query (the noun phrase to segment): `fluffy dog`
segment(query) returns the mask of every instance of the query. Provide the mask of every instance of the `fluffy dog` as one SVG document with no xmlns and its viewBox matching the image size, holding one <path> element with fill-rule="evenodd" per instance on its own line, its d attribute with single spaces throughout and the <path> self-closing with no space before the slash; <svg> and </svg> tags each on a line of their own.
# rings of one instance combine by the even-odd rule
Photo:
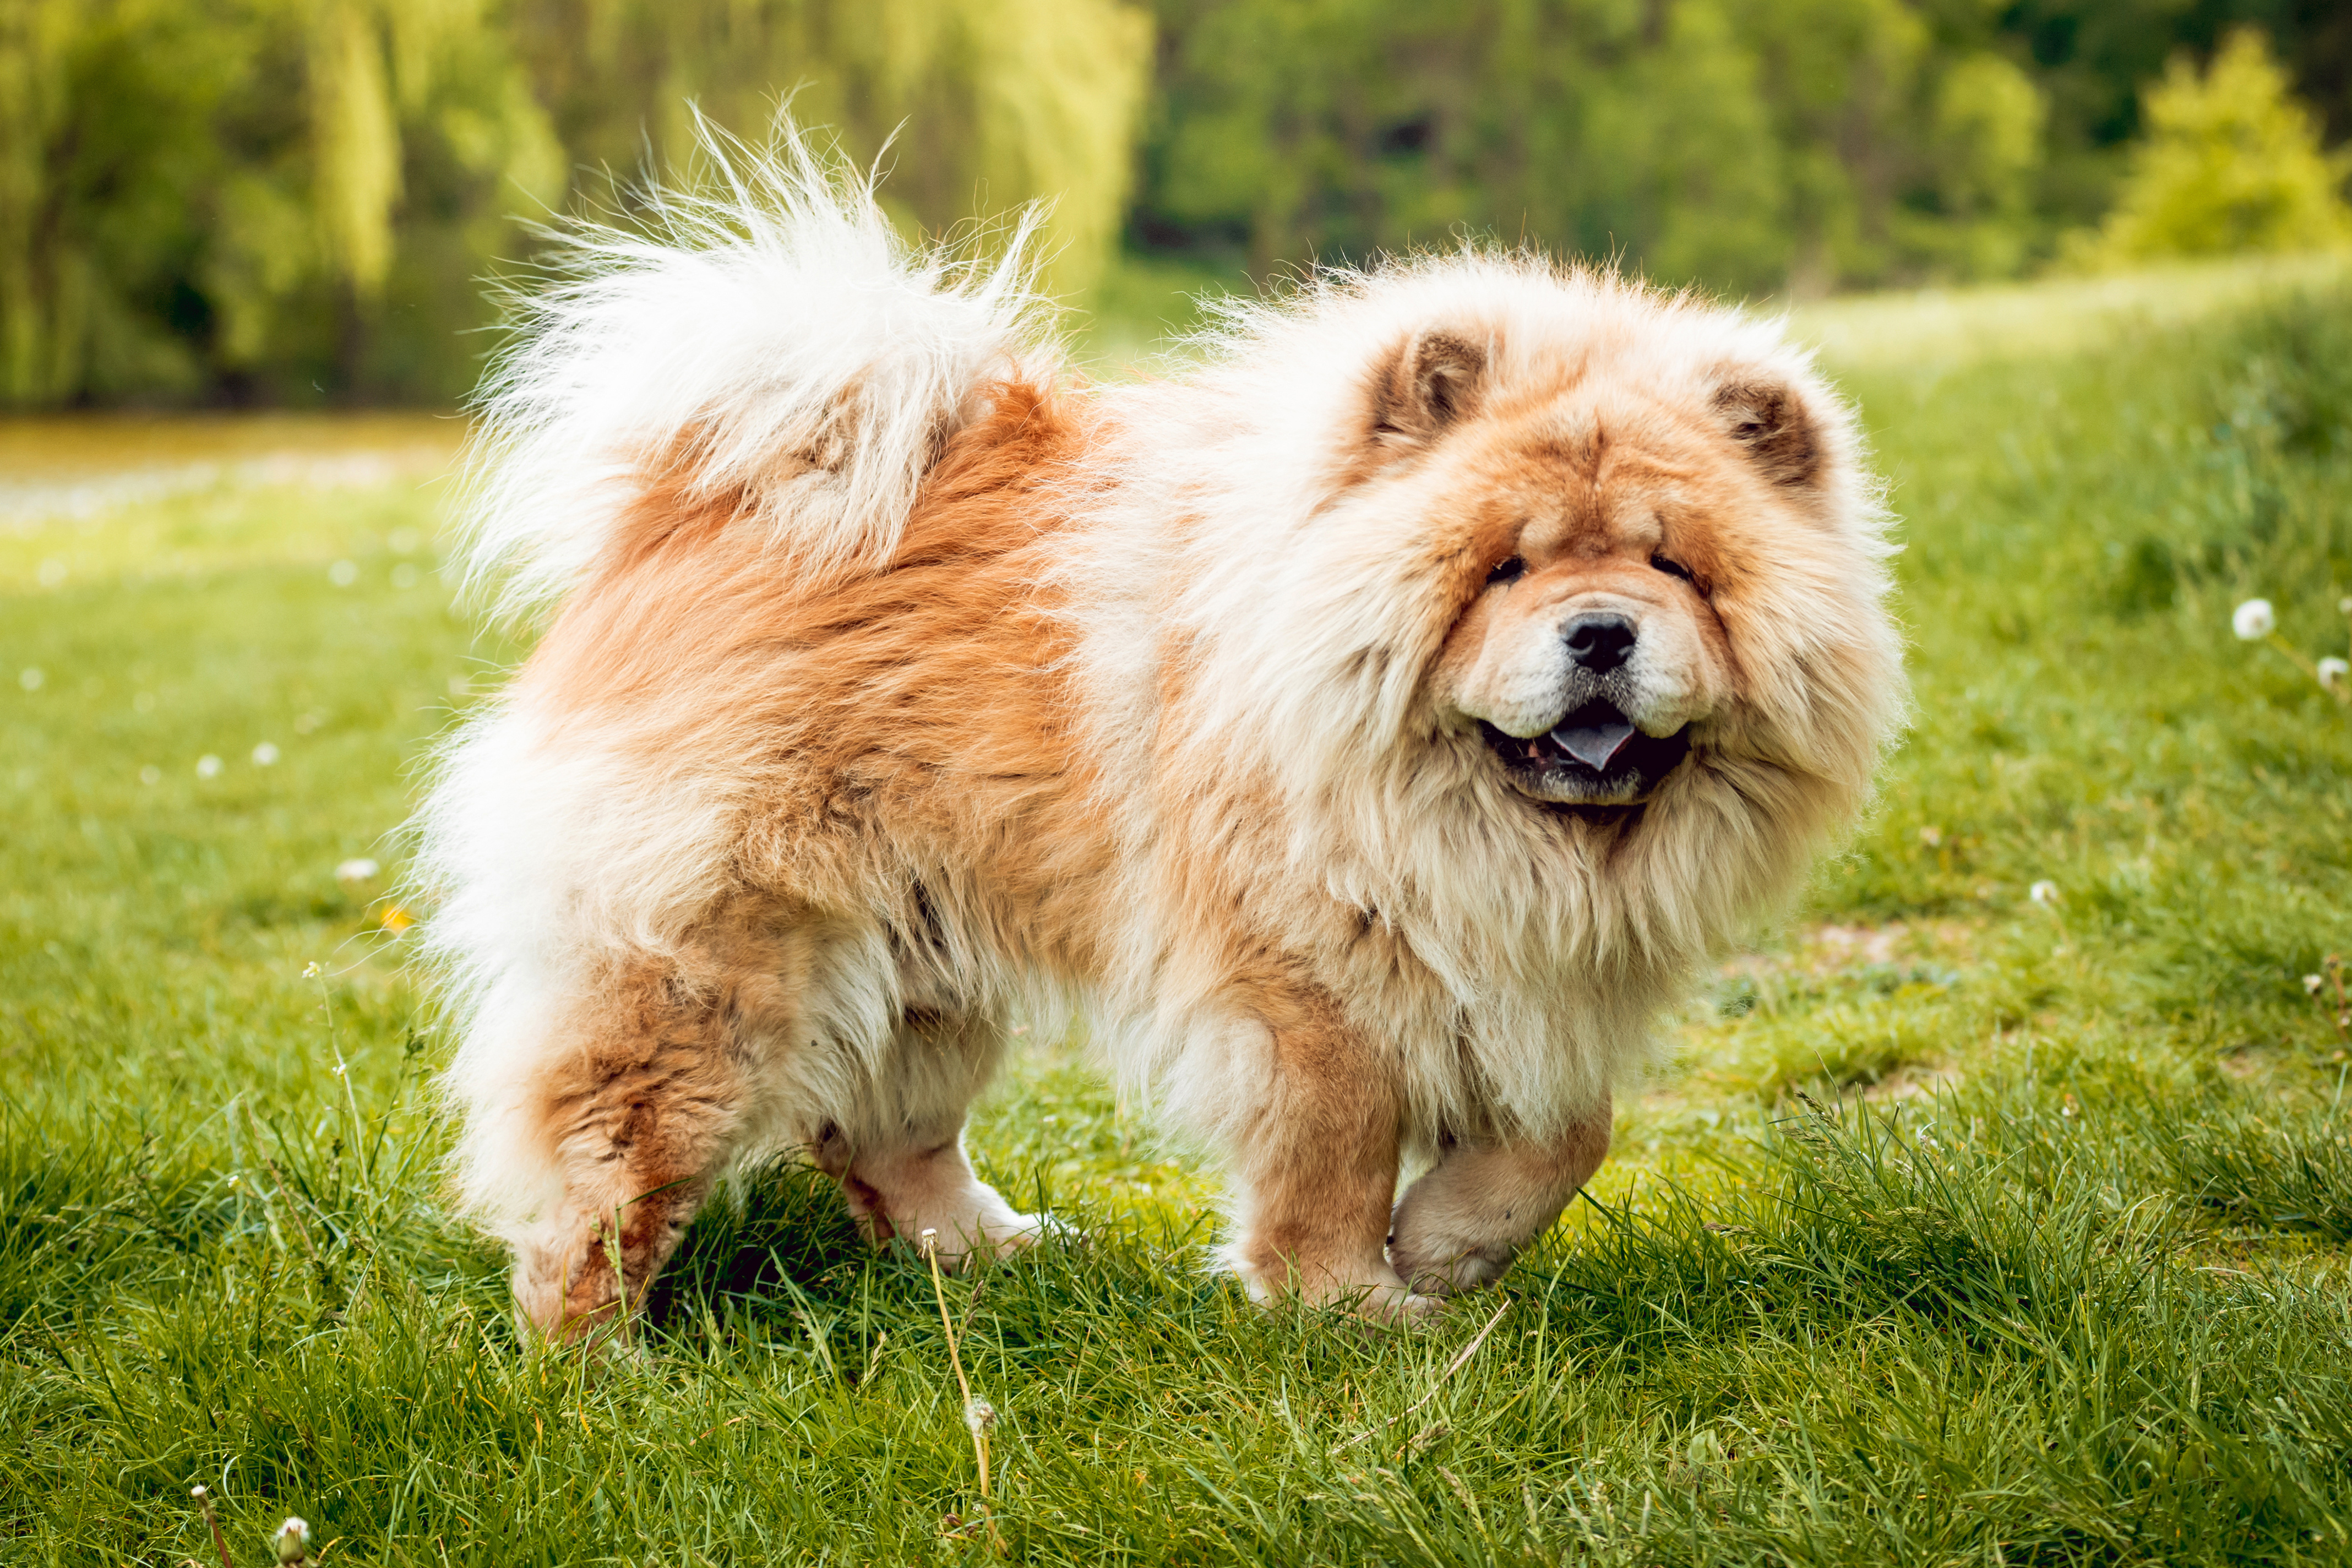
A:
<svg viewBox="0 0 2352 1568">
<path fill-rule="evenodd" d="M 547 1332 L 575 1335 L 625 1315 L 730 1163 L 803 1147 L 877 1238 L 933 1231 L 948 1261 L 1022 1243 L 1039 1227 L 975 1176 L 961 1142 L 967 1107 L 1000 1063 L 1008 1016 L 1077 1010 L 1116 1071 L 1230 1163 L 1230 1265 L 1250 1289 L 1395 1319 L 1494 1278 L 1555 1218 L 1607 1152 L 1612 1094 L 1696 964 L 1801 883 L 1813 853 L 1858 811 L 1903 700 L 1899 643 L 1885 612 L 1885 525 L 1849 412 L 1770 322 L 1527 256 L 1466 253 L 1317 278 L 1276 302 L 1235 305 L 1193 370 L 1138 384 L 1087 385 L 1069 367 L 1010 263 L 991 267 L 904 247 L 857 182 L 787 146 L 720 206 L 671 201 L 657 239 L 592 234 L 492 383 L 474 562 L 545 635 L 504 693 L 453 742 L 422 819 L 430 938 L 459 1014 L 453 1068 L 465 1198 L 512 1247 L 519 1311 Z"/>
</svg>

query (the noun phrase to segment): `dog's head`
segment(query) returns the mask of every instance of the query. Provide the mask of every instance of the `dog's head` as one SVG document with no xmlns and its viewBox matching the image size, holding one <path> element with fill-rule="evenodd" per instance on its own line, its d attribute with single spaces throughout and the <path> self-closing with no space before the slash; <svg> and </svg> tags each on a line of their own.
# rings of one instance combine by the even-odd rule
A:
<svg viewBox="0 0 2352 1568">
<path fill-rule="evenodd" d="M 1683 952 L 1792 889 L 1812 848 L 1859 807 L 1903 707 L 1900 642 L 1887 611 L 1885 522 L 1850 413 L 1773 323 L 1596 273 L 1556 270 L 1530 258 L 1442 257 L 1317 286 L 1303 300 L 1238 309 L 1227 356 L 1193 382 L 1123 393 L 1114 405 L 1122 511 L 1087 571 L 1092 679 L 1119 698 L 1101 703 L 1107 754 L 1146 736 L 1178 797 L 1234 815 L 1277 813 L 1292 860 L 1357 906 L 1397 911 L 1445 904 L 1444 921 L 1524 930 L 1538 945 L 1629 924 Z"/>
<path fill-rule="evenodd" d="M 1585 282 L 1558 320 L 1528 310 L 1420 322 L 1371 360 L 1362 388 L 1357 481 L 1367 493 L 1341 510 L 1377 512 L 1421 537 L 1441 631 L 1423 689 L 1444 734 L 1475 737 L 1511 790 L 1549 806 L 1616 806 L 1651 799 L 1694 752 L 1752 751 L 1809 767 L 1822 739 L 1861 740 L 1867 772 L 1894 680 L 1876 510 L 1858 470 L 1849 415 L 1799 356 L 1737 317 L 1615 285 Z M 1823 710 L 1842 705 L 1866 709 L 1843 724 Z M 1826 759 L 1831 772 L 1852 773 L 1854 759 Z"/>
</svg>

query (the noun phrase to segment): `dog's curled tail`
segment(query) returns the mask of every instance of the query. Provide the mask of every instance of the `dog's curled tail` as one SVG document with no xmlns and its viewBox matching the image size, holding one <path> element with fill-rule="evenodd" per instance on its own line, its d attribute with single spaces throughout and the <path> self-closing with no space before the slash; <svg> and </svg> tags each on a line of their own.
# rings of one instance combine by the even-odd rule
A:
<svg viewBox="0 0 2352 1568">
<path fill-rule="evenodd" d="M 1027 259 L 1042 215 L 1034 207 L 1009 224 L 994 259 L 904 242 L 873 199 L 874 178 L 818 150 L 788 123 L 761 150 L 749 149 L 703 122 L 700 147 L 719 195 L 644 192 L 650 221 L 639 232 L 585 223 L 561 228 L 548 287 L 509 297 L 517 332 L 478 395 L 467 586 L 521 620 L 561 598 L 613 545 L 636 501 L 656 479 L 690 500 L 724 507 L 738 526 L 763 528 L 799 576 L 816 581 L 887 563 L 922 479 L 953 433 L 985 412 L 985 389 L 1004 380 L 1049 378 L 1055 368 Z"/>
</svg>

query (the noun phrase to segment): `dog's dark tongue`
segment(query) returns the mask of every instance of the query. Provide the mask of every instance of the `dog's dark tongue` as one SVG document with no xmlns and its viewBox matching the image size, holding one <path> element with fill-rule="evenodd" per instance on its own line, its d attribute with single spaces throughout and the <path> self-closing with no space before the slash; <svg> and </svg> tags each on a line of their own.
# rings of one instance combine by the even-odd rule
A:
<svg viewBox="0 0 2352 1568">
<path fill-rule="evenodd" d="M 1550 738 L 1578 761 L 1600 773 L 1604 773 L 1635 731 L 1635 727 L 1611 705 L 1595 701 L 1568 715 L 1550 732 Z"/>
</svg>

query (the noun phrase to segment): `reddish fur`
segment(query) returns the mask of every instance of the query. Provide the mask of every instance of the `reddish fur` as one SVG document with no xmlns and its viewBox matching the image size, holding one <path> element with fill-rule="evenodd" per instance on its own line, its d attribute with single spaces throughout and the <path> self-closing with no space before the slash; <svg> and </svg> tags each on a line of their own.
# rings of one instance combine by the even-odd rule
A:
<svg viewBox="0 0 2352 1568">
<path fill-rule="evenodd" d="M 544 745 L 619 752 L 637 775 L 728 782 L 723 888 L 672 951 L 610 962 L 532 1083 L 531 1134 L 563 1176 L 562 1200 L 518 1248 L 517 1289 L 525 1314 L 550 1331 L 581 1332 L 642 1296 L 741 1131 L 763 1114 L 747 1063 L 814 1048 L 803 1004 L 825 922 L 877 919 L 898 943 L 962 942 L 995 963 L 1082 990 L 1133 960 L 1113 952 L 1142 858 L 1167 931 L 1150 1005 L 1244 1021 L 1219 1111 L 1245 1195 L 1234 1259 L 1254 1285 L 1407 1310 L 1406 1283 L 1438 1291 L 1489 1279 L 1588 1179 L 1608 1148 L 1607 1092 L 1520 1115 L 1429 1091 L 1429 1064 L 1408 1060 L 1389 1019 L 1427 1016 L 1443 967 L 1388 918 L 1297 873 L 1297 803 L 1263 764 L 1226 765 L 1216 738 L 1186 728 L 1214 695 L 1172 632 L 1152 675 L 1164 724 L 1106 739 L 1082 728 L 1080 624 L 1065 601 L 1072 506 L 1109 416 L 1055 386 L 1013 380 L 986 389 L 991 410 L 946 441 L 884 569 L 811 578 L 736 493 L 702 493 L 694 437 L 645 461 L 635 500 L 515 682 L 513 702 L 544 718 Z M 1371 374 L 1363 433 L 1332 456 L 1341 490 L 1434 474 L 1411 564 L 1446 591 L 1374 657 L 1411 662 L 1430 719 L 1412 742 L 1456 759 L 1484 744 L 1432 696 L 1479 681 L 1483 655 L 1584 594 L 1608 593 L 1687 633 L 1717 707 L 1734 717 L 1786 668 L 1741 663 L 1748 559 L 1810 550 L 1791 476 L 1822 459 L 1800 397 L 1748 384 L 1718 404 L 1619 387 L 1579 362 L 1506 399 L 1487 387 L 1485 350 L 1467 337 L 1429 334 Z M 877 1239 L 970 1204 L 958 1100 L 890 1124 L 803 1126 L 799 1134 Z M 1513 799 L 1493 830 L 1605 879 L 1628 863 L 1648 802 L 1557 812 Z M 930 995 L 913 960 L 899 1044 L 984 1078 L 999 1043 L 967 995 Z M 1655 1004 L 1690 953 L 1615 938 L 1548 961 L 1570 982 Z M 1137 773 L 1130 745 L 1160 780 L 1148 843 L 1125 842 L 1111 779 Z M 1402 1244 L 1384 1254 L 1401 1158 L 1412 1137 L 1442 1156 L 1398 1210 Z M 1885 683 L 1858 643 L 1815 656 L 1852 663 L 1855 690 Z M 1800 846 L 1841 806 L 1808 803 L 1784 834 Z M 1528 567 L 1506 594 L 1486 576 L 1508 554 Z M 1812 781 L 1820 802 L 1847 801 L 1861 784 Z M 1696 577 L 1686 584 L 1649 564 L 1666 547 Z"/>
</svg>

